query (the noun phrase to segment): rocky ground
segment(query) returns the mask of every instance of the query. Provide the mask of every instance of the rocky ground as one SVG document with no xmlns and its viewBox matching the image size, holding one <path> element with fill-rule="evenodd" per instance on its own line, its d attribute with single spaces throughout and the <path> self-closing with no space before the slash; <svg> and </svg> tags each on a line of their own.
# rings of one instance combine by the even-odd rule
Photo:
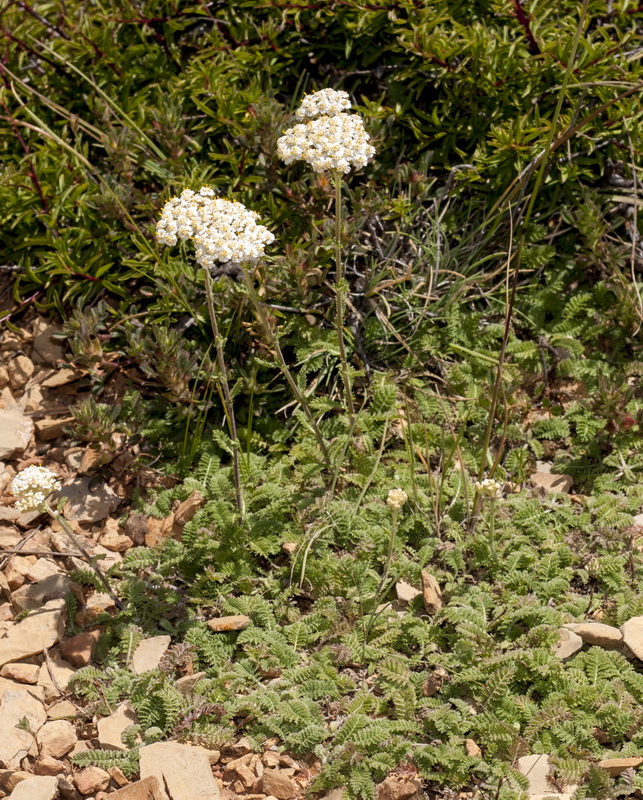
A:
<svg viewBox="0 0 643 800">
<path fill-rule="evenodd" d="M 199 497 L 192 497 L 164 521 L 127 513 L 134 486 L 155 483 L 155 474 L 131 470 L 131 455 L 118 449 L 75 447 L 64 431 L 72 420 L 69 409 L 82 395 L 82 376 L 62 360 L 63 349 L 55 339 L 56 327 L 37 317 L 18 333 L 5 329 L 0 342 L 0 732 L 0 796 L 18 800 L 105 800 L 212 800 L 240 795 L 248 800 L 286 800 L 302 794 L 314 771 L 314 763 L 301 763 L 277 751 L 276 742 L 266 742 L 265 753 L 253 753 L 242 738 L 223 752 L 172 742 L 161 742 L 141 748 L 140 779 L 129 781 L 118 768 L 76 767 L 72 762 L 73 755 L 96 748 L 126 751 L 120 734 L 137 720 L 126 702 L 118 706 L 109 717 L 97 718 L 87 715 L 68 689 L 70 677 L 80 668 L 91 664 L 101 631 L 95 622 L 98 614 L 116 608 L 107 593 L 88 592 L 71 580 L 69 572 L 86 565 L 58 524 L 41 515 L 19 513 L 9 489 L 13 475 L 30 464 L 40 464 L 58 473 L 69 500 L 63 513 L 88 551 L 101 557 L 103 569 L 122 559 L 122 554 L 134 545 L 153 545 L 159 538 L 177 532 L 199 505 Z M 170 646 L 170 635 L 144 639 L 133 653 L 129 667 L 137 674 L 156 668 Z M 211 620 L 212 631 L 242 628 L 249 620 L 235 617 Z M 186 673 L 176 681 L 181 692 L 190 692 L 202 675 Z M 72 630 L 64 598 L 72 591 L 79 603 Z M 110 461 L 109 480 L 95 481 L 93 475 Z"/>
</svg>

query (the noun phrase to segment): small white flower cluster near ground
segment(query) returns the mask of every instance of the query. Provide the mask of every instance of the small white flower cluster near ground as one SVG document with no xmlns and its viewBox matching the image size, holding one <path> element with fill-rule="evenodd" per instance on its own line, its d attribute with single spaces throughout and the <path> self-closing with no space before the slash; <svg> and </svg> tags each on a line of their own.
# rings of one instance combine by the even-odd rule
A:
<svg viewBox="0 0 643 800">
<path fill-rule="evenodd" d="M 474 481 L 474 487 L 478 493 L 485 498 L 496 500 L 502 499 L 503 495 L 502 489 L 502 485 L 493 479 L 488 478 L 481 481 Z"/>
<path fill-rule="evenodd" d="M 257 224 L 258 214 L 247 209 L 243 204 L 215 197 L 212 188 L 205 186 L 197 192 L 188 189 L 166 203 L 156 229 L 157 241 L 173 247 L 179 239 L 193 239 L 197 262 L 204 267 L 212 267 L 217 262 L 241 262 L 262 257 L 266 245 L 272 243 L 275 237 L 266 227 Z"/>
<path fill-rule="evenodd" d="M 407 493 L 401 489 L 397 488 L 389 491 L 387 499 L 387 504 L 393 511 L 399 511 L 408 499 Z"/>
<path fill-rule="evenodd" d="M 284 133 L 277 141 L 277 150 L 280 157 L 287 164 L 304 159 L 317 173 L 331 170 L 348 173 L 352 167 L 363 167 L 370 161 L 375 153 L 375 148 L 369 143 L 370 138 L 364 127 L 364 122 L 360 115 L 343 113 L 344 109 L 349 108 L 348 96 L 346 92 L 325 89 L 305 98 L 296 114 L 299 119 L 316 116 L 305 123 L 296 125 Z"/>
<path fill-rule="evenodd" d="M 309 119 L 313 119 L 319 116 L 333 116 L 349 109 L 351 104 L 348 93 L 344 91 L 340 91 L 327 88 L 304 97 L 299 108 L 295 113 L 296 118 L 300 120 Z"/>
<path fill-rule="evenodd" d="M 15 476 L 11 485 L 11 493 L 18 498 L 16 505 L 21 512 L 28 512 L 40 510 L 48 496 L 62 487 L 56 475 L 51 471 L 43 467 L 33 465 L 26 468 Z"/>
</svg>

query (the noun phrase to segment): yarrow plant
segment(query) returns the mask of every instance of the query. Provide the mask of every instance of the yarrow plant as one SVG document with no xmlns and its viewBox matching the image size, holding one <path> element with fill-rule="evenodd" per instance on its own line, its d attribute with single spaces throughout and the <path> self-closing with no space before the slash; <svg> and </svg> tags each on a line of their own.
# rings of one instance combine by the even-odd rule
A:
<svg viewBox="0 0 643 800">
<path fill-rule="evenodd" d="M 16 506 L 22 513 L 33 512 L 45 512 L 58 522 L 63 530 L 82 556 L 86 559 L 102 585 L 119 608 L 123 607 L 121 601 L 113 591 L 107 579 L 96 564 L 94 560 L 74 534 L 66 519 L 58 511 L 49 505 L 48 500 L 52 493 L 61 490 L 61 484 L 54 472 L 44 467 L 36 465 L 31 465 L 15 476 L 11 484 L 11 493 L 17 498 Z"/>
<path fill-rule="evenodd" d="M 305 95 L 298 110 L 295 113 L 295 117 L 300 120 L 307 119 L 313 119 L 321 115 L 330 116 L 341 113 L 346 110 L 350 109 L 351 104 L 349 94 L 344 91 L 327 88 L 310 95 Z"/>
<path fill-rule="evenodd" d="M 335 193 L 336 327 L 343 382 L 349 416 L 353 418 L 353 402 L 351 379 L 343 335 L 344 306 L 347 289 L 341 255 L 342 208 L 341 203 L 342 176 L 354 168 L 365 167 L 375 154 L 375 149 L 370 143 L 370 137 L 364 127 L 364 121 L 360 115 L 343 113 L 351 107 L 348 94 L 342 90 L 324 89 L 304 98 L 295 115 L 298 119 L 309 119 L 307 123 L 301 123 L 286 131 L 277 141 L 277 153 L 287 165 L 302 159 L 317 172 L 331 171 L 334 179 Z"/>
<path fill-rule="evenodd" d="M 393 511 L 399 511 L 408 500 L 408 495 L 404 490 L 397 488 L 389 491 L 387 498 L 387 504 Z"/>
<path fill-rule="evenodd" d="M 215 310 L 210 269 L 218 263 L 235 262 L 241 269 L 249 294 L 264 328 L 277 354 L 281 369 L 309 421 L 324 455 L 328 462 L 326 446 L 309 407 L 290 372 L 281 351 L 277 337 L 273 333 L 260 300 L 244 264 L 262 257 L 266 246 L 275 240 L 274 234 L 257 222 L 259 215 L 237 202 L 215 197 L 213 189 L 206 185 L 197 192 L 187 189 L 166 203 L 156 226 L 156 240 L 169 246 L 175 246 L 179 239 L 193 241 L 196 261 L 203 267 L 209 316 L 214 336 L 219 376 L 224 398 L 224 409 L 232 443 L 233 470 L 237 509 L 244 517 L 244 503 L 242 493 L 239 460 L 240 445 L 224 356 L 223 342 L 220 336 Z"/>
<path fill-rule="evenodd" d="M 16 507 L 23 513 L 38 511 L 42 509 L 50 495 L 61 488 L 61 484 L 54 472 L 40 466 L 33 465 L 26 468 L 15 476 L 11 485 L 12 494 L 17 497 Z"/>
<path fill-rule="evenodd" d="M 256 224 L 259 216 L 256 212 L 247 209 L 243 204 L 216 197 L 212 188 L 204 186 L 197 192 L 187 189 L 166 203 L 156 227 L 156 235 L 159 242 L 173 247 L 179 240 L 192 240 L 195 247 L 196 262 L 205 268 L 211 268 L 218 262 L 243 262 L 261 257 L 264 253 L 265 246 L 272 243 L 276 237 L 264 226 Z"/>
<path fill-rule="evenodd" d="M 477 492 L 485 499 L 499 500 L 503 498 L 502 485 L 490 477 L 481 481 L 475 481 L 474 486 Z"/>
</svg>

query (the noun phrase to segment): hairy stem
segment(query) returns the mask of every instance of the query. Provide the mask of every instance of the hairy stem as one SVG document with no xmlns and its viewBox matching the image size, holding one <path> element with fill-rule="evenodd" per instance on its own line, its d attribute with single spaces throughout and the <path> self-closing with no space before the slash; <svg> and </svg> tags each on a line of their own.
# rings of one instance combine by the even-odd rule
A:
<svg viewBox="0 0 643 800">
<path fill-rule="evenodd" d="M 95 561 L 78 539 L 72 530 L 70 525 L 60 513 L 45 502 L 43 508 L 61 527 L 74 546 L 88 563 L 91 568 L 108 594 L 115 603 L 118 608 L 122 610 L 124 607 L 121 601 L 112 589 L 107 578 L 97 565 Z"/>
<path fill-rule="evenodd" d="M 270 345 L 274 350 L 281 370 L 306 417 L 314 434 L 323 456 L 326 467 L 330 469 L 330 460 L 326 444 L 308 403 L 299 388 L 290 371 L 282 353 L 278 340 L 269 323 L 264 306 L 257 294 L 251 278 L 246 269 L 242 267 L 243 276 L 250 297 Z"/>
<path fill-rule="evenodd" d="M 222 341 L 220 335 L 214 305 L 211 276 L 208 268 L 204 267 L 207 303 L 217 356 L 217 361 L 219 369 L 219 379 L 223 391 L 224 403 L 224 409 L 232 443 L 233 474 L 237 509 L 242 517 L 244 516 L 244 504 L 242 495 L 239 462 L 239 443 L 233 406 L 226 370 Z"/>
<path fill-rule="evenodd" d="M 342 374 L 346 403 L 349 415 L 352 421 L 354 411 L 350 373 L 346 353 L 344 338 L 344 313 L 345 277 L 341 253 L 342 223 L 342 200 L 341 196 L 342 182 L 342 173 L 336 169 L 334 173 L 335 195 L 335 250 L 336 272 L 336 314 L 335 323 L 338 341 Z"/>
</svg>

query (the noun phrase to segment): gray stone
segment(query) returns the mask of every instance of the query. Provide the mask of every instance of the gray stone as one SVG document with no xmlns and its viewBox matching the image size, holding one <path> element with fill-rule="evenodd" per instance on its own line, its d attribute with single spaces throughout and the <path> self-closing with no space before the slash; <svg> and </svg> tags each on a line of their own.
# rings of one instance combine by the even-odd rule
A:
<svg viewBox="0 0 643 800">
<path fill-rule="evenodd" d="M 93 479 L 89 477 L 75 479 L 66 483 L 59 492 L 59 497 L 65 497 L 69 500 L 64 507 L 63 513 L 66 518 L 81 523 L 95 523 L 105 518 L 119 506 L 121 501 L 114 491 L 107 484 L 102 484 L 90 489 Z"/>
<path fill-rule="evenodd" d="M 518 758 L 516 766 L 518 771 L 525 775 L 529 781 L 528 796 L 533 800 L 541 800 L 546 797 L 550 797 L 556 800 L 570 800 L 577 786 L 568 786 L 564 793 L 559 792 L 549 780 L 550 765 L 549 756 L 544 754 L 535 754 Z"/>
</svg>

